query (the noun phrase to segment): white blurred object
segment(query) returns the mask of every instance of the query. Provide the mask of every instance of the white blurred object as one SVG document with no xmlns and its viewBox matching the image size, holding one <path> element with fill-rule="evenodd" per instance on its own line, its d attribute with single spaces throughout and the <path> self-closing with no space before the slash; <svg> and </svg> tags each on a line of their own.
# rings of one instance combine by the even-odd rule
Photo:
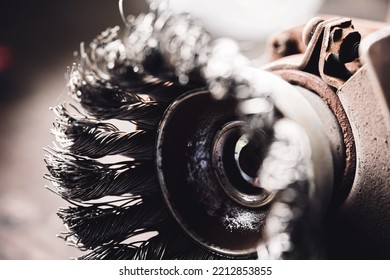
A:
<svg viewBox="0 0 390 280">
<path fill-rule="evenodd" d="M 323 0 L 224 0 L 148 0 L 146 1 L 158 3 L 165 2 L 171 10 L 178 12 L 189 12 L 202 20 L 205 27 L 212 35 L 217 37 L 226 36 L 239 40 L 262 40 L 275 31 L 298 24 L 304 24 L 321 7 Z"/>
</svg>

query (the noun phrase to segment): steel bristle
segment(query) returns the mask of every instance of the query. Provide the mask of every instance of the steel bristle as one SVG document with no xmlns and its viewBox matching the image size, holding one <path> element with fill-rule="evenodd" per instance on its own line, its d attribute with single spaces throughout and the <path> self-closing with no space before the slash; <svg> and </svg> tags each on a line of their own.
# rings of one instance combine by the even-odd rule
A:
<svg viewBox="0 0 390 280">
<path fill-rule="evenodd" d="M 146 196 L 158 196 L 160 192 L 158 186 L 157 178 L 153 173 L 153 164 L 149 162 L 143 162 L 129 161 L 112 164 L 102 163 L 95 160 L 68 154 L 53 153 L 47 156 L 46 162 L 49 173 L 45 177 L 53 182 L 59 194 L 66 199 L 81 201 L 86 201 L 101 198 L 105 196 L 115 196 L 124 194 L 128 194 Z"/>
<path fill-rule="evenodd" d="M 106 246 L 102 246 L 90 252 L 89 253 L 78 258 L 78 260 L 126 260 L 133 259 L 133 258 L 137 251 L 137 247 L 133 245 L 125 244 L 116 244 L 118 245 Z"/>
<path fill-rule="evenodd" d="M 60 209 L 58 214 L 70 232 L 64 235 L 66 240 L 71 236 L 75 243 L 82 249 L 93 249 L 102 244 L 115 244 L 135 235 L 142 233 L 156 231 L 165 227 L 169 218 L 169 214 L 163 205 L 161 201 L 156 201 L 156 199 L 145 199 L 133 205 L 111 205 L 107 204 L 103 205 L 96 204 L 92 205 L 73 206 L 68 208 Z"/>
<path fill-rule="evenodd" d="M 146 100 L 136 95 L 128 93 L 122 90 L 113 88 L 109 88 L 99 84 L 94 85 L 90 84 L 86 84 L 77 89 L 79 95 L 79 102 L 84 109 L 92 116 L 100 120 L 118 119 L 132 122 L 141 128 L 148 129 L 155 129 L 166 107 L 164 105 L 152 100 Z"/>
<path fill-rule="evenodd" d="M 92 158 L 100 158 L 109 155 L 124 155 L 139 160 L 151 160 L 153 156 L 154 143 L 155 139 L 155 132 L 151 131 L 137 130 L 130 132 L 121 131 L 112 124 L 100 122 L 86 117 L 82 117 L 72 116 L 64 106 L 56 106 L 53 110 L 58 117 L 51 132 L 55 135 L 57 143 L 59 143 L 63 149 L 75 154 Z"/>
</svg>

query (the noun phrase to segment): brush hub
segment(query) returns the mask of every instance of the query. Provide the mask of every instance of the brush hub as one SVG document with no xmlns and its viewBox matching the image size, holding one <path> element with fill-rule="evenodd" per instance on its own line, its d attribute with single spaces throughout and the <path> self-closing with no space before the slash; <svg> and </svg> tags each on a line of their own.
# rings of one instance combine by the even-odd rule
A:
<svg viewBox="0 0 390 280">
<path fill-rule="evenodd" d="M 157 171 L 164 198 L 170 210 L 177 221 L 190 236 L 204 246 L 217 252 L 233 255 L 248 255 L 256 253 L 257 245 L 262 237 L 262 231 L 268 211 L 268 203 L 271 199 L 270 195 L 260 188 L 256 187 L 256 173 L 261 164 L 263 151 L 261 143 L 254 144 L 247 141 L 246 134 L 247 128 L 245 122 L 240 121 L 236 113 L 237 100 L 229 98 L 221 101 L 214 100 L 208 91 L 197 91 L 185 95 L 175 101 L 167 110 L 160 124 L 157 143 Z"/>
</svg>

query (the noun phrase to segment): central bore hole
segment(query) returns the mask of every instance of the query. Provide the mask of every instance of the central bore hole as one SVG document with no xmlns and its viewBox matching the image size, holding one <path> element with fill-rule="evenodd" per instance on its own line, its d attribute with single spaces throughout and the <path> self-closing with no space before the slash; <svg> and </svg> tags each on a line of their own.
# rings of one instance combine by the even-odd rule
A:
<svg viewBox="0 0 390 280">
<path fill-rule="evenodd" d="M 250 141 L 248 135 L 242 135 L 237 141 L 234 152 L 234 157 L 236 161 L 238 167 L 241 173 L 245 180 L 249 181 L 251 183 L 257 177 L 263 158 L 262 152 L 262 148 L 258 142 Z"/>
<path fill-rule="evenodd" d="M 268 145 L 266 135 L 261 132 L 256 132 L 247 135 L 248 125 L 242 121 L 235 121 L 227 124 L 217 134 L 214 142 L 213 151 L 213 164 L 215 168 L 217 177 L 222 187 L 231 198 L 240 204 L 247 207 L 260 207 L 269 203 L 272 199 L 271 195 L 262 188 L 258 178 L 258 173 L 264 159 Z"/>
</svg>

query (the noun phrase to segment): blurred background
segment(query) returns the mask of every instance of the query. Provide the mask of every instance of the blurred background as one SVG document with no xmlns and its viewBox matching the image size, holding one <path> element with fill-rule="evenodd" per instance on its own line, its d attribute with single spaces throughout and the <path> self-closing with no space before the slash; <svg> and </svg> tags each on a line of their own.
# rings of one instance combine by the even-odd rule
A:
<svg viewBox="0 0 390 280">
<path fill-rule="evenodd" d="M 105 28 L 123 24 L 118 9 L 117 0 L 41 0 L 33 1 L 21 0 L 17 1 L 1 0 L 0 5 L 0 259 L 66 259 L 81 255 L 76 249 L 66 246 L 62 239 L 56 238 L 56 234 L 65 230 L 60 220 L 56 215 L 57 208 L 67 204 L 44 187 L 50 183 L 43 180 L 43 175 L 46 171 L 43 148 L 49 146 L 54 139 L 49 133 L 54 117 L 49 108 L 67 100 L 65 73 L 67 68 L 74 60 L 73 54 L 78 48 L 81 41 L 89 42 Z M 316 6 L 311 5 L 304 16 L 301 13 L 308 1 L 297 0 L 296 11 L 286 8 L 276 0 L 263 0 L 261 5 L 276 5 L 287 15 L 299 14 L 291 19 L 291 24 L 302 23 L 314 13 L 342 15 L 384 21 L 388 20 L 389 0 L 319 0 Z M 147 10 L 148 4 L 141 0 L 125 0 L 125 13 L 134 15 Z M 251 33 L 247 39 L 255 39 L 259 41 L 258 46 L 259 50 L 263 49 L 261 42 L 270 30 L 263 30 L 257 39 Z M 225 13 L 221 4 L 221 10 L 215 12 L 230 22 L 229 10 Z M 277 14 L 269 25 L 279 29 L 277 22 L 283 15 Z M 258 9 L 258 17 L 265 16 L 266 9 Z M 214 26 L 213 19 L 206 15 L 209 25 Z M 187 3 L 187 7 L 197 10 L 195 6 Z M 193 5 L 197 5 L 199 1 L 192 1 Z M 240 16 L 245 20 L 245 14 Z M 221 31 L 215 30 L 216 35 Z"/>
</svg>

